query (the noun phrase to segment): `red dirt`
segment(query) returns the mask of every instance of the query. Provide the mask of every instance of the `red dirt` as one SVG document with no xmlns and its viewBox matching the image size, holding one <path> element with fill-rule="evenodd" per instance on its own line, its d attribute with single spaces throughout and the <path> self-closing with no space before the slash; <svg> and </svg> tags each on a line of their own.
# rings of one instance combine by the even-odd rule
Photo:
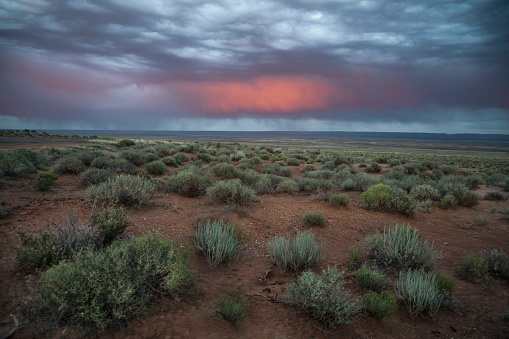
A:
<svg viewBox="0 0 509 339">
<path fill-rule="evenodd" d="M 452 275 L 468 253 L 482 250 L 501 249 L 509 253 L 509 218 L 500 212 L 509 208 L 509 202 L 481 201 L 477 207 L 442 210 L 433 206 L 431 213 L 419 212 L 415 218 L 409 219 L 401 215 L 367 211 L 359 207 L 360 192 L 346 192 L 353 200 L 348 208 L 336 208 L 312 199 L 311 195 L 259 195 L 259 201 L 247 208 L 236 209 L 213 205 L 204 197 L 193 199 L 173 194 L 159 193 L 146 207 L 130 211 L 131 221 L 126 233 L 139 236 L 145 232 L 157 230 L 162 234 L 189 247 L 193 247 L 193 235 L 200 219 L 221 218 L 239 225 L 245 230 L 246 241 L 240 260 L 230 265 L 212 269 L 198 252 L 193 261 L 193 268 L 198 272 L 198 295 L 179 303 L 171 300 L 158 299 L 153 308 L 153 314 L 133 321 L 126 329 L 99 334 L 100 338 L 337 338 L 498 338 L 509 337 L 508 323 L 504 318 L 509 312 L 509 287 L 494 279 L 487 285 L 476 285 L 457 279 L 452 295 L 463 306 L 456 310 L 441 310 L 434 320 L 423 317 L 411 319 L 405 306 L 401 304 L 395 315 L 381 321 L 362 315 L 351 324 L 332 330 L 321 329 L 305 315 L 281 303 L 267 300 L 273 298 L 279 302 L 285 295 L 285 284 L 297 277 L 290 274 L 282 274 L 274 267 L 264 282 L 263 277 L 271 267 L 265 245 L 275 234 L 290 235 L 301 229 L 301 216 L 308 211 L 323 211 L 329 221 L 325 228 L 312 228 L 315 235 L 325 243 L 326 249 L 316 271 L 331 265 L 346 269 L 348 262 L 348 246 L 362 244 L 366 236 L 396 223 L 410 224 L 444 250 L 446 255 L 438 264 L 438 269 Z M 0 292 L 0 333 L 6 333 L 15 326 L 11 314 L 17 314 L 23 303 L 30 302 L 37 277 L 16 270 L 13 248 L 19 244 L 18 238 L 13 232 L 18 228 L 27 231 L 50 227 L 51 222 L 58 223 L 69 210 L 78 210 L 83 218 L 87 218 L 89 206 L 85 189 L 78 184 L 76 175 L 62 175 L 56 182 L 52 191 L 47 193 L 36 192 L 33 188 L 34 179 L 9 180 L 7 190 L 0 191 L 6 208 L 14 211 L 13 217 L 0 220 L 2 288 Z M 250 316 L 235 326 L 216 316 L 214 310 L 219 299 L 228 294 L 240 294 L 249 300 Z M 361 291 L 356 283 L 354 273 L 346 271 L 347 286 L 359 295 Z M 63 338 L 76 337 L 70 328 L 60 328 L 52 337 Z M 19 329 L 14 338 L 29 338 L 35 335 L 28 329 Z M 480 218 L 486 220 L 486 225 L 460 228 L 458 224 L 473 223 Z M 500 191 L 497 187 L 481 187 L 479 192 Z"/>
</svg>

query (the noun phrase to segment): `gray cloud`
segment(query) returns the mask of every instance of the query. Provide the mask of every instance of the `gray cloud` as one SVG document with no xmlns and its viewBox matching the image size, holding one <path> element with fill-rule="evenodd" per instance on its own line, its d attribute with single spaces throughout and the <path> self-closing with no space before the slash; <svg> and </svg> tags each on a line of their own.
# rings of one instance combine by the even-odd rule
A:
<svg viewBox="0 0 509 339">
<path fill-rule="evenodd" d="M 0 115 L 52 120 L 65 118 L 90 124 L 114 124 L 120 116 L 126 123 L 118 127 L 140 126 L 135 120 L 142 114 L 155 119 L 185 119 L 189 108 L 175 97 L 188 95 L 193 102 L 192 94 L 177 90 L 181 83 L 246 82 L 265 77 L 311 77 L 326 82 L 337 90 L 347 90 L 352 93 L 350 104 L 338 103 L 337 95 L 330 98 L 328 109 L 299 111 L 289 118 L 274 111 L 274 119 L 286 119 L 298 126 L 301 118 L 356 122 L 366 118 L 376 122 L 433 123 L 440 117 L 454 121 L 459 118 L 489 124 L 479 116 L 490 116 L 495 111 L 498 120 L 509 121 L 509 31 L 507 23 L 509 4 L 505 1 L 488 0 L 482 1 L 359 1 L 355 0 L 319 1 L 150 1 L 124 0 L 93 1 L 79 0 L 59 1 L 37 0 L 0 1 L 0 66 L 4 75 L 0 81 Z M 257 118 L 256 113 L 247 109 L 236 112 L 236 119 Z M 231 118 L 231 112 L 216 112 L 216 118 Z"/>
</svg>

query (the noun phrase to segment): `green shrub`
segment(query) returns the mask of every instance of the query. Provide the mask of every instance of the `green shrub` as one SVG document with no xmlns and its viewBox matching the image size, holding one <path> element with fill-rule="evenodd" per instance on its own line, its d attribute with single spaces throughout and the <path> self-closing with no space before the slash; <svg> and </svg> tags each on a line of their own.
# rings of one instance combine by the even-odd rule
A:
<svg viewBox="0 0 509 339">
<path fill-rule="evenodd" d="M 283 192 L 291 194 L 295 194 L 298 193 L 299 189 L 298 184 L 293 180 L 291 180 L 287 179 L 280 182 L 276 188 L 276 191 L 279 192 Z"/>
<path fill-rule="evenodd" d="M 179 164 L 173 157 L 169 156 L 162 159 L 161 160 L 164 164 L 172 167 L 176 168 L 180 165 Z"/>
<path fill-rule="evenodd" d="M 22 155 L 18 152 L 13 152 L 14 150 L 9 151 L 0 151 L 0 173 L 8 177 L 23 177 L 28 175 L 36 171 L 36 166 L 28 159 Z"/>
<path fill-rule="evenodd" d="M 292 168 L 284 166 L 279 165 L 275 165 L 274 167 L 276 175 L 284 177 L 291 177 L 293 173 L 293 172 Z"/>
<path fill-rule="evenodd" d="M 392 193 L 389 200 L 389 209 L 395 212 L 400 213 L 406 216 L 410 217 L 416 214 L 419 208 L 419 203 L 406 194 L 402 189 L 396 187 L 392 189 Z"/>
<path fill-rule="evenodd" d="M 486 260 L 482 257 L 471 253 L 465 258 L 463 264 L 459 267 L 458 272 L 459 278 L 473 283 L 477 283 L 486 282 L 489 276 L 489 268 Z"/>
<path fill-rule="evenodd" d="M 58 159 L 54 167 L 54 171 L 60 174 L 77 174 L 83 171 L 86 167 L 77 157 L 73 156 L 65 156 L 65 157 Z"/>
<path fill-rule="evenodd" d="M 181 164 L 190 160 L 189 157 L 189 156 L 182 152 L 178 152 L 173 156 L 176 161 L 180 164 Z"/>
<path fill-rule="evenodd" d="M 145 165 L 145 167 L 148 173 L 156 175 L 166 174 L 168 171 L 167 167 L 166 166 L 162 161 L 158 160 L 154 161 L 153 161 Z"/>
<path fill-rule="evenodd" d="M 127 174 L 135 174 L 136 172 L 136 166 L 127 160 L 122 158 L 109 158 L 106 162 L 102 168 L 107 169 L 113 172 L 118 174 L 122 173 Z"/>
<path fill-rule="evenodd" d="M 123 234 L 129 223 L 129 216 L 126 210 L 122 207 L 110 207 L 103 210 L 96 214 L 92 218 L 92 223 L 98 230 L 100 236 L 102 240 L 103 245 L 108 245 L 114 241 L 117 237 Z"/>
<path fill-rule="evenodd" d="M 444 295 L 436 286 L 435 282 L 436 276 L 434 273 L 426 273 L 422 270 L 414 270 L 400 271 L 396 292 L 399 298 L 403 300 L 413 318 L 420 314 L 426 314 L 433 318 L 437 314 L 444 300 Z"/>
<path fill-rule="evenodd" d="M 317 169 L 315 165 L 311 163 L 311 164 L 309 163 L 304 165 L 303 164 L 301 171 L 303 172 L 316 171 Z"/>
<path fill-rule="evenodd" d="M 300 272 L 311 267 L 319 261 L 324 247 L 314 239 L 314 234 L 305 232 L 304 233 L 298 232 L 295 238 L 293 239 L 277 236 L 266 245 L 272 262 L 278 266 L 281 271 L 285 271 Z"/>
<path fill-rule="evenodd" d="M 350 270 L 354 270 L 361 266 L 364 261 L 365 261 L 366 257 L 366 251 L 364 247 L 360 246 L 350 246 L 348 249 L 348 258 L 349 268 Z"/>
<path fill-rule="evenodd" d="M 329 198 L 329 203 L 333 206 L 337 207 L 341 206 L 345 206 L 346 207 L 350 205 L 351 201 L 347 194 L 332 194 Z"/>
<path fill-rule="evenodd" d="M 340 186 L 340 190 L 345 191 L 352 191 L 356 189 L 356 184 L 354 180 L 352 179 L 347 179 L 343 181 Z"/>
<path fill-rule="evenodd" d="M 249 310 L 248 304 L 246 300 L 242 298 L 238 297 L 234 297 L 228 296 L 229 297 L 222 298 L 219 303 L 217 309 L 217 313 L 222 316 L 226 320 L 235 323 L 244 319 L 248 316 Z"/>
<path fill-rule="evenodd" d="M 448 175 L 457 173 L 459 169 L 458 166 L 454 165 L 440 165 L 439 168 L 445 175 Z"/>
<path fill-rule="evenodd" d="M 42 171 L 38 173 L 38 177 L 34 184 L 34 188 L 39 191 L 46 191 L 50 189 L 54 182 L 60 176 L 52 171 L 48 171 L 44 172 Z"/>
<path fill-rule="evenodd" d="M 440 196 L 439 192 L 434 188 L 431 185 L 425 184 L 417 186 L 416 186 L 411 189 L 410 194 L 413 198 L 420 201 L 431 200 L 437 200 Z"/>
<path fill-rule="evenodd" d="M 368 173 L 380 173 L 382 171 L 382 167 L 377 163 L 373 162 L 369 167 L 367 167 L 365 171 Z"/>
<path fill-rule="evenodd" d="M 212 186 L 207 189 L 207 195 L 216 203 L 220 204 L 224 204 L 236 206 L 244 206 L 249 205 L 253 203 L 256 197 L 255 191 L 243 185 L 240 179 L 231 179 L 229 180 L 216 182 Z"/>
<path fill-rule="evenodd" d="M 371 187 L 364 192 L 361 196 L 363 203 L 363 207 L 369 210 L 387 210 L 389 206 L 389 202 L 392 192 L 392 187 L 382 184 L 378 184 L 378 185 Z"/>
<path fill-rule="evenodd" d="M 453 196 L 457 199 L 459 205 L 462 206 L 468 207 L 472 207 L 478 204 L 479 202 L 479 196 L 477 193 L 470 191 L 464 187 L 460 187 L 452 192 Z"/>
<path fill-rule="evenodd" d="M 112 172 L 106 169 L 94 168 L 90 168 L 83 172 L 79 175 L 78 180 L 81 185 L 85 186 L 96 185 L 104 182 L 111 178 L 117 176 Z"/>
<path fill-rule="evenodd" d="M 129 150 L 130 151 L 125 151 L 120 154 L 120 157 L 127 160 L 128 161 L 137 166 L 141 166 L 142 165 L 146 162 L 144 156 L 142 155 L 144 154 L 139 151 L 135 151 Z"/>
<path fill-rule="evenodd" d="M 150 305 L 156 295 L 169 294 L 177 299 L 194 289 L 195 279 L 189 268 L 189 256 L 180 245 L 154 235 L 146 235 L 133 241 L 117 242 L 105 250 L 78 256 L 75 261 L 62 263 L 42 273 L 38 293 L 39 314 L 47 321 L 69 325 L 75 325 L 86 331 L 104 331 L 105 329 L 124 325 L 138 315 L 147 314 L 150 310 Z"/>
<path fill-rule="evenodd" d="M 100 202 L 113 205 L 123 205 L 129 207 L 135 207 L 143 204 L 152 198 L 152 195 L 157 191 L 158 185 L 152 181 L 138 176 L 124 175 L 120 175 L 114 178 L 111 178 L 101 184 L 90 186 L 88 187 L 87 192 L 92 200 L 96 200 Z"/>
<path fill-rule="evenodd" d="M 239 170 L 236 169 L 235 166 L 229 163 L 218 163 L 212 167 L 213 174 L 221 178 L 226 180 L 229 179 L 234 179 L 239 178 L 240 174 Z"/>
<path fill-rule="evenodd" d="M 457 200 L 454 196 L 450 195 L 445 195 L 440 201 L 440 202 L 439 206 L 443 209 L 447 209 L 451 208 L 456 209 L 458 205 L 458 201 Z"/>
<path fill-rule="evenodd" d="M 481 175 L 479 174 L 474 174 L 472 175 L 471 175 L 466 178 L 465 185 L 468 189 L 473 189 L 481 187 L 479 186 L 485 183 Z"/>
<path fill-rule="evenodd" d="M 491 276 L 497 277 L 505 280 L 509 280 L 509 258 L 505 252 L 494 249 L 484 253 L 483 256 L 485 260 L 488 267 L 488 271 Z"/>
<path fill-rule="evenodd" d="M 134 140 L 128 139 L 123 139 L 118 142 L 118 144 L 119 146 L 124 147 L 128 147 L 135 146 L 136 144 Z"/>
<path fill-rule="evenodd" d="M 370 314 L 376 318 L 380 319 L 388 317 L 396 311 L 397 307 L 396 299 L 390 292 L 385 291 L 378 293 L 371 291 L 362 296 L 362 307 Z"/>
<path fill-rule="evenodd" d="M 302 217 L 302 222 L 304 226 L 318 226 L 325 227 L 327 223 L 327 222 L 326 218 L 323 212 L 307 212 L 309 213 L 305 213 Z"/>
<path fill-rule="evenodd" d="M 377 262 L 384 266 L 388 266 L 393 265 L 401 269 L 416 268 L 432 268 L 436 265 L 436 260 L 443 258 L 443 253 L 434 249 L 432 241 L 431 245 L 427 240 L 422 241 L 418 230 L 409 226 L 401 226 L 397 224 L 393 228 L 388 230 L 384 229 L 383 234 L 378 234 L 367 239 L 368 244 L 372 250 L 372 254 Z"/>
<path fill-rule="evenodd" d="M 308 192 L 316 192 L 318 191 L 325 192 L 333 188 L 333 186 L 334 186 L 330 180 L 317 178 L 296 178 L 295 180 L 299 187 L 300 192 L 301 191 Z"/>
<path fill-rule="evenodd" d="M 309 313 L 313 318 L 330 327 L 335 327 L 341 324 L 347 324 L 351 323 L 353 318 L 358 312 L 359 308 L 351 292 L 344 287 L 343 272 L 339 272 L 334 268 L 329 268 L 322 271 L 322 275 L 318 275 L 310 271 L 305 271 L 298 280 L 291 282 L 287 284 L 287 290 L 293 304 Z"/>
<path fill-rule="evenodd" d="M 435 286 L 442 294 L 446 295 L 450 295 L 454 286 L 455 282 L 453 277 L 446 274 L 440 271 L 439 271 L 435 273 Z"/>
<path fill-rule="evenodd" d="M 379 293 L 385 290 L 389 287 L 391 282 L 389 278 L 386 277 L 382 274 L 376 271 L 365 268 L 359 269 L 356 273 L 356 277 L 357 281 L 361 287 L 374 291 Z"/>
<path fill-rule="evenodd" d="M 504 195 L 500 192 L 487 192 L 484 197 L 484 200 L 502 201 L 506 200 L 505 199 Z"/>
<path fill-rule="evenodd" d="M 179 172 L 175 176 L 168 177 L 165 186 L 165 190 L 183 195 L 189 197 L 196 197 L 201 195 L 205 193 L 207 186 L 209 186 L 211 181 L 210 177 L 196 170 L 192 169 L 186 169 Z"/>
<path fill-rule="evenodd" d="M 203 252 L 208 261 L 214 266 L 222 263 L 235 261 L 239 256 L 241 245 L 241 235 L 238 229 L 232 224 L 226 224 L 221 220 L 217 221 L 213 220 L 208 220 L 204 223 L 201 223 L 198 227 L 195 239 L 195 243 L 198 249 Z"/>
<path fill-rule="evenodd" d="M 46 268 L 57 264 L 64 259 L 71 259 L 82 253 L 88 253 L 100 247 L 101 242 L 99 237 L 90 223 L 80 223 L 77 215 L 71 212 L 66 217 L 62 223 L 52 230 L 38 230 L 37 233 L 26 233 L 20 230 L 15 231 L 20 240 L 20 246 L 16 248 L 16 257 L 18 262 L 23 266 L 42 268 Z"/>
<path fill-rule="evenodd" d="M 300 165 L 302 161 L 296 158 L 289 158 L 287 161 L 287 165 L 292 166 L 300 166 Z"/>
</svg>

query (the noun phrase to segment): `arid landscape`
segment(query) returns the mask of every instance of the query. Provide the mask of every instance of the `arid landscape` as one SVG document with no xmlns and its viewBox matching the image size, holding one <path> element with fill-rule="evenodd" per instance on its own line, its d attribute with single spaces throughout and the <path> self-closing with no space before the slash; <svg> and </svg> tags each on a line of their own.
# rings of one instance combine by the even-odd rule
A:
<svg viewBox="0 0 509 339">
<path fill-rule="evenodd" d="M 0 138 L 1 174 L 0 265 L 2 272 L 0 331 L 2 338 L 68 338 L 96 336 L 102 338 L 509 338 L 509 295 L 507 257 L 500 256 L 502 269 L 489 266 L 478 276 L 469 275 L 465 268 L 467 255 L 484 258 L 495 250 L 509 253 L 509 159 L 505 145 L 486 145 L 478 148 L 443 146 L 431 141 L 424 146 L 394 141 L 369 149 L 369 142 L 347 146 L 338 141 L 325 145 L 314 141 L 304 148 L 305 141 L 279 143 L 276 137 L 272 142 L 201 140 L 172 141 L 104 138 L 92 139 L 49 137 L 4 136 Z M 27 234 L 63 228 L 69 214 L 79 215 L 80 222 L 87 223 L 98 210 L 114 204 L 89 187 L 101 184 L 85 180 L 84 173 L 95 168 L 110 171 L 111 176 L 138 177 L 158 185 L 156 191 L 136 206 L 126 205 L 129 221 L 124 233 L 116 241 L 155 232 L 191 250 L 190 268 L 196 275 L 196 290 L 177 301 L 167 294 L 155 295 L 147 313 L 100 331 L 85 331 L 64 320 L 43 327 L 29 311 L 39 296 L 39 280 L 45 269 L 19 261 L 20 232 Z M 351 323 L 330 327 L 298 307 L 287 290 L 287 284 L 298 279 L 303 272 L 281 271 L 271 260 L 266 246 L 277 236 L 290 237 L 305 231 L 312 233 L 323 245 L 323 255 L 311 268 L 317 275 L 330 266 L 344 272 L 344 288 L 351 290 L 358 309 L 351 317 Z M 405 302 L 399 298 L 397 285 L 400 269 L 393 265 L 381 265 L 373 256 L 366 238 L 392 229 L 397 225 L 409 225 L 444 255 L 425 271 L 441 272 L 454 279 L 454 286 L 435 315 L 410 313 Z M 212 266 L 196 245 L 197 228 L 206 220 L 221 220 L 235 225 L 243 235 L 238 259 Z M 365 263 L 391 280 L 387 291 L 397 298 L 397 310 L 379 320 L 362 307 L 362 296 L 369 291 L 358 282 L 353 248 L 366 248 Z M 217 182 L 239 179 L 245 189 L 253 190 L 254 198 L 247 203 L 219 202 L 209 191 Z M 226 296 L 241 297 L 248 305 L 247 318 L 236 322 L 226 320 L 217 310 L 219 301 Z M 408 205 L 380 205 L 368 207 L 366 191 L 381 185 L 408 199 Z M 204 175 L 207 188 L 193 194 L 183 194 L 179 174 L 190 171 Z M 308 225 L 301 219 L 309 212 L 323 213 L 325 225 Z M 335 207 L 328 201 L 333 194 L 346 194 L 351 203 Z M 36 183 L 44 177 L 37 173 L 50 170 L 59 175 L 43 187 Z M 455 196 L 457 207 L 444 204 L 445 196 Z M 424 198 L 415 187 L 426 186 L 430 195 Z M 164 161 L 163 169 L 147 164 Z M 25 167 L 11 166 L 17 160 Z M 23 147 L 32 153 L 19 152 Z"/>
</svg>

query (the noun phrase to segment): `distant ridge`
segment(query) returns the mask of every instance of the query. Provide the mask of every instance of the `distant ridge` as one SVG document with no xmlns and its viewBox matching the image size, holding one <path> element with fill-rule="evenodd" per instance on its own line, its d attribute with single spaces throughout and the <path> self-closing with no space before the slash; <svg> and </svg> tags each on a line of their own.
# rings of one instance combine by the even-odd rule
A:
<svg viewBox="0 0 509 339">
<path fill-rule="evenodd" d="M 324 138 L 357 139 L 406 139 L 462 141 L 509 141 L 509 135 L 501 134 L 468 134 L 464 133 L 458 134 L 436 133 L 419 133 L 397 132 L 360 132 L 338 131 L 155 131 L 133 130 L 44 130 L 49 133 L 54 134 L 72 135 L 75 134 L 86 136 L 96 135 L 99 136 L 106 135 L 122 137 L 131 137 L 135 138 L 150 137 L 193 136 L 202 136 L 256 138 L 271 138 L 275 137 L 284 138 L 299 138 L 320 139 Z"/>
</svg>

